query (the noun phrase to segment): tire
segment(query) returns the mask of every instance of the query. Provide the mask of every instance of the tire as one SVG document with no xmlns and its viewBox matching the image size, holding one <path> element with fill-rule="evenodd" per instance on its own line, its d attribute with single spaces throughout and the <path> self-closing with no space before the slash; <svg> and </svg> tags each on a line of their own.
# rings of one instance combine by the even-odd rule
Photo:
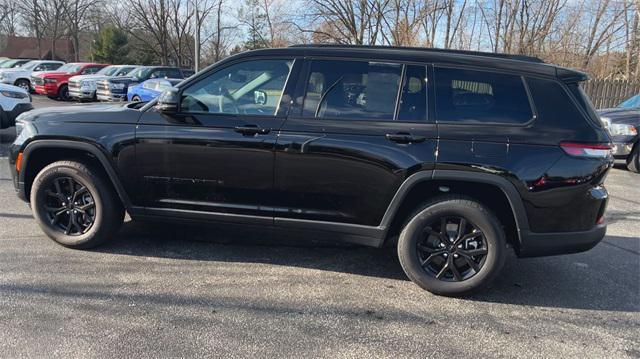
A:
<svg viewBox="0 0 640 359">
<path fill-rule="evenodd" d="M 101 178 L 97 171 L 82 163 L 71 161 L 59 161 L 49 165 L 40 171 L 34 180 L 30 196 L 30 201 L 35 219 L 47 236 L 63 246 L 77 249 L 95 247 L 105 242 L 117 232 L 124 220 L 124 208 L 115 191 L 107 179 Z M 78 190 L 74 201 L 69 201 L 72 185 L 75 181 L 74 189 L 85 187 L 86 191 Z M 77 222 L 73 223 L 71 213 L 75 210 L 82 213 L 74 215 Z M 59 215 L 52 215 L 54 207 L 56 213 L 63 213 Z M 70 229 L 66 234 L 65 223 Z M 88 226 L 89 219 L 93 219 L 92 223 Z"/>
<path fill-rule="evenodd" d="M 23 89 L 30 93 L 31 92 L 29 80 L 23 79 L 18 79 L 15 83 L 14 85 Z"/>
<path fill-rule="evenodd" d="M 637 142 L 629 155 L 626 160 L 626 164 L 629 171 L 636 173 L 640 173 L 640 142 Z"/>
<path fill-rule="evenodd" d="M 139 96 L 138 95 L 134 95 L 132 98 L 132 102 L 141 102 L 141 100 Z"/>
<path fill-rule="evenodd" d="M 483 205 L 470 198 L 458 196 L 441 196 L 426 204 L 413 214 L 402 230 L 398 242 L 398 254 L 401 265 L 408 277 L 420 287 L 434 294 L 448 296 L 465 296 L 488 287 L 501 271 L 505 263 L 507 247 L 504 231 L 497 217 Z M 445 235 L 441 235 L 442 218 L 446 218 Z M 455 270 L 445 268 L 448 264 L 450 268 L 452 263 Z M 462 224 L 463 232 L 457 232 Z M 469 261 L 475 262 L 475 270 Z M 455 225 L 453 232 L 450 228 Z"/>
<path fill-rule="evenodd" d="M 62 101 L 70 101 L 70 98 L 68 90 L 68 85 L 61 85 L 58 91 L 58 99 Z"/>
</svg>

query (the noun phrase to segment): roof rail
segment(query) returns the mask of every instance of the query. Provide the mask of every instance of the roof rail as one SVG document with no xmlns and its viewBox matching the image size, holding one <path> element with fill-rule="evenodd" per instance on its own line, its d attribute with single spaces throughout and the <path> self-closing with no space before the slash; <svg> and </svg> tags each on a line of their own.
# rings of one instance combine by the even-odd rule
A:
<svg viewBox="0 0 640 359">
<path fill-rule="evenodd" d="M 375 49 L 380 49 L 407 50 L 440 53 L 445 53 L 467 55 L 489 57 L 516 60 L 537 63 L 545 63 L 543 60 L 537 57 L 522 55 L 516 55 L 500 53 L 495 53 L 475 51 L 462 50 L 442 49 L 438 48 L 416 47 L 393 46 L 371 45 L 357 45 L 335 44 L 299 44 L 290 46 L 288 47 L 307 48 L 321 47 L 324 48 L 352 48 Z"/>
</svg>

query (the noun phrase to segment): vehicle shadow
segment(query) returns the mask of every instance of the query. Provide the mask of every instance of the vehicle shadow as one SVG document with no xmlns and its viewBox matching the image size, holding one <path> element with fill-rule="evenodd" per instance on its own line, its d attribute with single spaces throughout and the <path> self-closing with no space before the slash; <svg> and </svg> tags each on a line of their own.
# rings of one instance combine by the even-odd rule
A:
<svg viewBox="0 0 640 359">
<path fill-rule="evenodd" d="M 117 237 L 94 251 L 126 255 L 171 258 L 185 260 L 234 262 L 243 263 L 262 263 L 360 275 L 403 281 L 409 281 L 400 265 L 394 248 L 378 249 L 289 238 L 273 239 L 267 234 L 217 230 L 207 227 L 127 222 Z M 492 288 L 467 298 L 465 300 L 540 307 L 635 312 L 640 312 L 640 303 L 637 295 L 640 291 L 640 271 L 638 266 L 640 255 L 635 251 L 603 243 L 590 252 L 575 255 L 525 259 L 520 259 L 510 256 L 501 277 L 494 284 Z M 621 263 L 615 268 L 596 251 L 610 252 L 626 250 L 628 271 L 626 277 L 618 277 Z"/>
</svg>

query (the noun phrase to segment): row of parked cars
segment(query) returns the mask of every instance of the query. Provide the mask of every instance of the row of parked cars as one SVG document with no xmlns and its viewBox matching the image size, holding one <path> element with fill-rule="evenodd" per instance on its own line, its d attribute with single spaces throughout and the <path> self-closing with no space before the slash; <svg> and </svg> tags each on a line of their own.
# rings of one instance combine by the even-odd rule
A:
<svg viewBox="0 0 640 359">
<path fill-rule="evenodd" d="M 158 66 L 112 65 L 96 63 L 65 63 L 61 61 L 47 60 L 9 59 L 0 62 L 0 82 L 6 84 L 17 86 L 25 90 L 47 96 L 52 99 L 86 101 L 147 101 L 154 98 L 165 89 L 177 84 L 180 80 L 192 75 L 194 71 L 174 67 Z"/>
</svg>

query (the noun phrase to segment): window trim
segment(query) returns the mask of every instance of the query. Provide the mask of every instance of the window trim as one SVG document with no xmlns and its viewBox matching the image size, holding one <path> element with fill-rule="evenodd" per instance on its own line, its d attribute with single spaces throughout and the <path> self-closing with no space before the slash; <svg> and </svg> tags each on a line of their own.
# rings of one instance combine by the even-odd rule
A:
<svg viewBox="0 0 640 359">
<path fill-rule="evenodd" d="M 363 123 L 373 123 L 377 122 L 392 123 L 425 124 L 434 124 L 430 116 L 429 96 L 431 89 L 429 85 L 429 69 L 431 63 L 410 61 L 398 61 L 390 59 L 326 56 L 310 56 L 304 58 L 304 64 L 298 80 L 299 86 L 295 88 L 294 93 L 295 98 L 301 98 L 300 104 L 297 102 L 292 106 L 291 111 L 295 111 L 295 117 L 307 120 L 322 121 L 333 121 Z M 335 117 L 326 117 L 304 116 L 304 105 L 307 95 L 307 90 L 311 73 L 311 66 L 314 61 L 347 61 L 351 62 L 382 63 L 401 66 L 400 81 L 397 91 L 394 111 L 392 119 L 355 119 Z M 427 113 L 424 121 L 402 121 L 398 119 L 400 104 L 407 66 L 415 66 L 424 67 L 427 80 L 426 89 L 425 108 Z"/>
<path fill-rule="evenodd" d="M 292 62 L 291 68 L 285 80 L 283 88 L 278 101 L 274 115 L 250 114 L 237 114 L 217 113 L 195 112 L 186 112 L 182 111 L 182 101 L 178 104 L 177 114 L 182 115 L 204 115 L 216 117 L 237 118 L 245 117 L 259 119 L 286 118 L 289 113 L 280 114 L 283 99 L 290 85 L 289 82 L 296 67 L 297 62 L 299 62 L 299 57 L 277 56 L 273 56 L 254 57 L 250 56 L 236 59 L 212 68 L 189 81 L 180 85 L 178 94 L 181 100 L 184 91 L 210 76 L 218 72 L 241 63 L 260 60 L 280 60 Z"/>
<path fill-rule="evenodd" d="M 515 127 L 530 127 L 538 118 L 538 113 L 524 74 L 513 71 L 507 71 L 491 69 L 487 69 L 471 66 L 456 66 L 440 64 L 433 64 L 433 83 L 434 117 L 434 122 L 439 125 L 468 126 L 487 126 L 496 127 L 500 126 Z M 495 74 L 508 75 L 519 77 L 525 91 L 531 112 L 532 116 L 528 121 L 521 123 L 484 122 L 452 121 L 442 121 L 438 120 L 437 109 L 438 106 L 436 93 L 437 85 L 436 77 L 438 68 L 447 69 L 473 71 Z"/>
</svg>

